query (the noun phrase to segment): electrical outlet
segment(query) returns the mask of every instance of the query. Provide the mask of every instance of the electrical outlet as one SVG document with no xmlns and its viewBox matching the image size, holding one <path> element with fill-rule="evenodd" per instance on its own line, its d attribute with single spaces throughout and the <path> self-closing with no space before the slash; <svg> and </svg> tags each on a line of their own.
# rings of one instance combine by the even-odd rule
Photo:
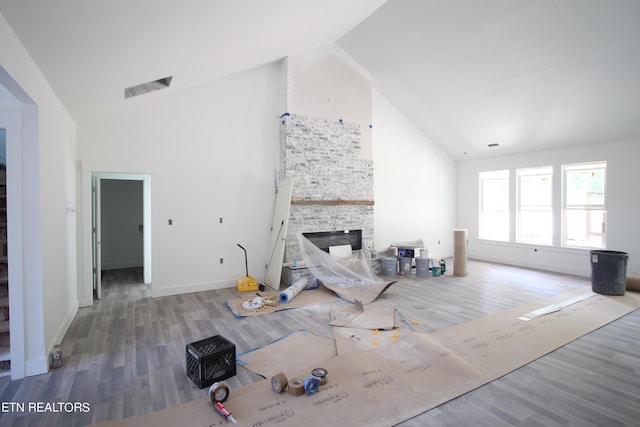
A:
<svg viewBox="0 0 640 427">
<path fill-rule="evenodd" d="M 221 216 L 219 219 L 220 224 L 221 223 L 223 223 L 223 219 Z"/>
<path fill-rule="evenodd" d="M 224 262 L 223 258 L 220 258 L 219 260 L 220 264 L 223 264 L 223 260 Z"/>
</svg>

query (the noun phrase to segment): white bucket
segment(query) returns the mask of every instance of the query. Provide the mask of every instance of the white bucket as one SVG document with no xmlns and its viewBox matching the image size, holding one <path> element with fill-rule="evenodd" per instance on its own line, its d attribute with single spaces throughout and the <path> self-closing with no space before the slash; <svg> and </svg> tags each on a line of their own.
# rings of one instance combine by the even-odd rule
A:
<svg viewBox="0 0 640 427">
<path fill-rule="evenodd" d="M 396 275 L 397 273 L 397 258 L 387 257 L 382 259 L 383 269 L 383 274 L 389 276 Z"/>
<path fill-rule="evenodd" d="M 428 276 L 429 274 L 429 258 L 425 258 L 421 257 L 420 258 L 416 258 L 416 275 L 421 277 Z"/>
</svg>

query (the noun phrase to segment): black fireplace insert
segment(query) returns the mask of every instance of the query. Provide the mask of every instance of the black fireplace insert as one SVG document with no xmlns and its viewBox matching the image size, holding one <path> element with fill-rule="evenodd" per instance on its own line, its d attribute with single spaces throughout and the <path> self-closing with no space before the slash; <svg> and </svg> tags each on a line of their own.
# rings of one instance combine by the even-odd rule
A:
<svg viewBox="0 0 640 427">
<path fill-rule="evenodd" d="M 328 253 L 330 246 L 351 245 L 352 250 L 358 250 L 362 248 L 362 230 L 342 230 L 338 231 L 310 232 L 301 233 L 316 246 L 322 250 Z"/>
</svg>

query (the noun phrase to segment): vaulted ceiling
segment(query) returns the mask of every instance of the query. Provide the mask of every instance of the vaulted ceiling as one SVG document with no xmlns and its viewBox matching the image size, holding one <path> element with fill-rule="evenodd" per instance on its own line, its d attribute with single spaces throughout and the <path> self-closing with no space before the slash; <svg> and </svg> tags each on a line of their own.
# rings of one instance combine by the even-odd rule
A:
<svg viewBox="0 0 640 427">
<path fill-rule="evenodd" d="M 336 43 L 371 73 L 373 86 L 455 159 L 459 160 L 605 142 L 640 139 L 640 0 L 307 0 L 303 1 L 263 0 L 166 0 L 0 0 L 0 11 L 77 122 L 140 100 L 124 98 L 124 88 L 173 75 L 169 92 L 187 88 L 291 55 Z"/>
</svg>

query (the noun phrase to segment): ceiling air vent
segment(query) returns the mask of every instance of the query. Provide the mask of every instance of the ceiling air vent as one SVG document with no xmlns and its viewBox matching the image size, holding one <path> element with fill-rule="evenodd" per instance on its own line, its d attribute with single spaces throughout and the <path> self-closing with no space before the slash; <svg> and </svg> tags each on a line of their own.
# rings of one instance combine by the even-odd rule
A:
<svg viewBox="0 0 640 427">
<path fill-rule="evenodd" d="M 172 79 L 172 75 L 168 77 L 162 78 L 157 80 L 125 88 L 125 99 L 155 91 L 165 88 L 169 87 Z"/>
<path fill-rule="evenodd" d="M 490 148 L 497 147 L 499 146 L 499 143 L 492 143 L 488 144 L 489 149 Z"/>
</svg>

